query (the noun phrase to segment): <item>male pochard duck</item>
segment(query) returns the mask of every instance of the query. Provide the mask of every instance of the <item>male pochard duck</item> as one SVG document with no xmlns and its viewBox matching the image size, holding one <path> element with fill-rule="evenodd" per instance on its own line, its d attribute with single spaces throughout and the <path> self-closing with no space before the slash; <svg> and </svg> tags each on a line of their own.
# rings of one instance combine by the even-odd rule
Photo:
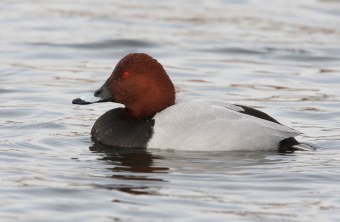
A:
<svg viewBox="0 0 340 222">
<path fill-rule="evenodd" d="M 268 115 L 260 111 L 246 106 L 230 104 L 222 100 L 195 99 L 179 101 L 175 101 L 175 88 L 166 72 L 160 63 L 149 55 L 142 53 L 133 53 L 125 56 L 118 63 L 110 76 L 103 85 L 91 95 L 73 100 L 73 104 L 78 104 L 82 105 L 100 102 L 112 102 L 124 104 L 125 108 L 117 108 L 110 110 L 98 118 L 92 128 L 91 137 L 94 142 L 113 147 L 171 149 L 179 150 L 210 151 L 265 150 L 277 150 L 281 152 L 292 151 L 308 146 L 297 141 L 294 137 L 302 133 L 281 124 Z"/>
</svg>

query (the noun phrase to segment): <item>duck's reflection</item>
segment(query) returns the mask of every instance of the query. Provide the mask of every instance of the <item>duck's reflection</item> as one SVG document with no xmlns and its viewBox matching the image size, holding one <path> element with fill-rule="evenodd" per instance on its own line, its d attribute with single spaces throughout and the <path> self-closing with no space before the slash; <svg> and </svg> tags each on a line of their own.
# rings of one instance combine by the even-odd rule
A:
<svg viewBox="0 0 340 222">
<path fill-rule="evenodd" d="M 111 178 L 118 180 L 113 183 L 115 184 L 96 185 L 97 188 L 113 189 L 132 194 L 154 194 L 155 188 L 160 186 L 159 182 L 168 182 L 159 176 L 168 172 L 169 168 L 165 167 L 155 166 L 155 161 L 162 158 L 161 156 L 154 155 L 145 149 L 127 149 L 107 147 L 99 144 L 94 144 L 88 148 L 95 153 L 106 154 L 98 159 L 106 162 L 104 163 L 113 167 L 106 168 L 113 172 Z"/>
</svg>

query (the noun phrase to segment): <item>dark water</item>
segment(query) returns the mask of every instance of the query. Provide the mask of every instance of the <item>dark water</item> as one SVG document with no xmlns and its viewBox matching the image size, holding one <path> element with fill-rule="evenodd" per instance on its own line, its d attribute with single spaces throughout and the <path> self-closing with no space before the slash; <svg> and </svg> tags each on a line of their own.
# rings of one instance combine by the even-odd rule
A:
<svg viewBox="0 0 340 222">
<path fill-rule="evenodd" d="M 41 1 L 0 1 L 0 100 L 0 221 L 302 221 L 339 221 L 340 195 L 340 126 L 340 62 L 340 1 L 332 0 L 273 1 L 253 0 L 174 1 L 168 2 L 148 1 Z M 299 140 L 313 143 L 321 147 L 317 152 L 302 152 L 286 155 L 270 152 L 175 152 L 154 150 L 142 151 L 112 151 L 93 146 L 89 138 L 89 132 L 93 122 L 104 112 L 118 105 L 102 104 L 87 106 L 71 106 L 72 99 L 98 88 L 108 76 L 119 58 L 130 52 L 147 52 L 161 62 L 174 82 L 180 97 L 221 98 L 231 102 L 259 108 L 275 117 L 281 122 L 305 133 Z"/>
</svg>

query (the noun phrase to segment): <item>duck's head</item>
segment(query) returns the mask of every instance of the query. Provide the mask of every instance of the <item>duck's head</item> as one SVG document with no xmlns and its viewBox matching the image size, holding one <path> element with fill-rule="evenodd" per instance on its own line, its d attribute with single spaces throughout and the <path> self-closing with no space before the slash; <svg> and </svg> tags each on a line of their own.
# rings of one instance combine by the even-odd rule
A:
<svg viewBox="0 0 340 222">
<path fill-rule="evenodd" d="M 75 104 L 83 105 L 101 102 L 114 102 L 124 104 L 127 113 L 136 118 L 140 118 L 149 117 L 175 103 L 175 91 L 174 86 L 161 64 L 150 56 L 143 53 L 133 53 L 127 55 L 120 60 L 114 69 L 111 75 L 101 87 L 93 93 L 87 96 L 81 97 L 73 100 L 72 103 Z"/>
</svg>

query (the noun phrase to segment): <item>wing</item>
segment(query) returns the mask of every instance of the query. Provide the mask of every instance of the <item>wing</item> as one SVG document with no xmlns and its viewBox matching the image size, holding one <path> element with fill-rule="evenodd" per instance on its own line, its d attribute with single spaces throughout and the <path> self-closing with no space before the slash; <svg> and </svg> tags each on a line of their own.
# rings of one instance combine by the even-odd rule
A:
<svg viewBox="0 0 340 222">
<path fill-rule="evenodd" d="M 266 120 L 280 124 L 279 122 L 272 117 L 267 114 L 263 112 L 250 107 L 245 106 L 241 105 L 234 105 L 243 109 L 243 111 L 239 111 L 245 114 L 249 115 L 262 119 Z"/>
<path fill-rule="evenodd" d="M 266 150 L 277 149 L 279 142 L 283 139 L 296 136 L 300 134 L 298 131 L 277 123 L 242 113 L 246 110 L 240 106 L 233 105 L 221 100 L 208 100 L 194 99 L 192 100 L 183 100 L 155 115 L 154 135 L 149 142 L 147 147 L 187 150 Z"/>
</svg>

